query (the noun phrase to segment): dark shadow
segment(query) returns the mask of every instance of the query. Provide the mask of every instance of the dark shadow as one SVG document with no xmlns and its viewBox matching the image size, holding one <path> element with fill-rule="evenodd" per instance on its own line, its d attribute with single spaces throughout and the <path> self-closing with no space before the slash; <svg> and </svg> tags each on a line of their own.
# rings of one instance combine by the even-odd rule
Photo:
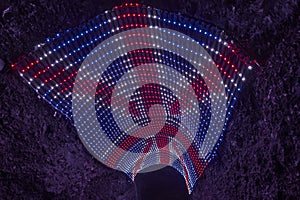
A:
<svg viewBox="0 0 300 200">
<path fill-rule="evenodd" d="M 189 196 L 185 181 L 182 175 L 178 171 L 171 167 L 167 166 L 159 170 L 151 172 L 143 173 L 139 173 L 136 178 L 135 182 L 137 190 L 137 199 L 140 200 L 187 200 Z"/>
</svg>

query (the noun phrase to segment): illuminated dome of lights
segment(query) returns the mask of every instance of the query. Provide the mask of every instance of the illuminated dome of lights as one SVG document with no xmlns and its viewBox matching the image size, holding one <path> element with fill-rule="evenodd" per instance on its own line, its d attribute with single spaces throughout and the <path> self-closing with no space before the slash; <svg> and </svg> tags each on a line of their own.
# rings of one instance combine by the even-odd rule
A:
<svg viewBox="0 0 300 200">
<path fill-rule="evenodd" d="M 36 92 L 53 107 L 70 119 L 76 128 L 81 140 L 90 153 L 101 162 L 109 167 L 123 171 L 133 180 L 138 172 L 151 166 L 162 165 L 172 166 L 184 176 L 188 190 L 191 192 L 195 183 L 209 162 L 213 158 L 225 132 L 226 126 L 248 71 L 255 65 L 224 31 L 213 25 L 204 21 L 187 18 L 177 14 L 137 4 L 124 4 L 104 13 L 81 25 L 49 38 L 43 43 L 38 45 L 37 49 L 12 65 Z"/>
</svg>

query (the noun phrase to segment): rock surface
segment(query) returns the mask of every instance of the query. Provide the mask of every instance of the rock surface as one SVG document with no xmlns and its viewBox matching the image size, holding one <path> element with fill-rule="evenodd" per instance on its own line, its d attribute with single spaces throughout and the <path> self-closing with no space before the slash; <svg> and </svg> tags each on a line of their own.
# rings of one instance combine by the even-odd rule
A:
<svg viewBox="0 0 300 200">
<path fill-rule="evenodd" d="M 0 71 L 2 71 L 2 69 L 3 69 L 5 64 L 3 60 L 1 58 L 0 60 Z"/>
<path fill-rule="evenodd" d="M 158 8 L 166 9 L 196 18 L 204 18 L 212 21 L 234 35 L 250 54 L 256 57 L 261 66 L 245 87 L 217 156 L 206 169 L 203 175 L 198 181 L 190 198 L 197 199 L 300 199 L 300 143 L 299 133 L 300 117 L 299 104 L 300 100 L 299 35 L 299 1 L 295 0 L 199 0 L 175 0 L 153 1 L 140 1 Z M 136 189 L 133 183 L 122 173 L 108 168 L 98 162 L 86 151 L 68 120 L 59 115 L 54 116 L 55 111 L 37 97 L 35 93 L 21 78 L 17 73 L 7 68 L 0 73 L 0 199 L 109 199 L 123 200 L 136 199 Z M 0 8 L 5 12 L 0 20 L 0 55 L 6 63 L 12 63 L 21 55 L 30 51 L 50 35 L 75 26 L 112 7 L 122 1 L 70 0 L 63 1 L 55 0 L 21 0 L 19 1 L 1 1 Z"/>
</svg>

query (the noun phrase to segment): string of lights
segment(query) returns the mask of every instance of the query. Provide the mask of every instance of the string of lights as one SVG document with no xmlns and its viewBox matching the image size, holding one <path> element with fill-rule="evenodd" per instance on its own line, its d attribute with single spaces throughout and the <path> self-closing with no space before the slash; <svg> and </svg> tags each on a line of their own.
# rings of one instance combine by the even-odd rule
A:
<svg viewBox="0 0 300 200">
<path fill-rule="evenodd" d="M 72 28 L 47 39 L 32 52 L 23 57 L 18 62 L 11 65 L 41 97 L 57 110 L 70 119 L 76 128 L 82 142 L 92 155 L 107 166 L 123 171 L 134 180 L 137 173 L 146 168 L 159 164 L 172 166 L 184 176 L 189 192 L 191 192 L 195 183 L 216 152 L 223 138 L 229 118 L 247 75 L 247 71 L 252 70 L 255 65 L 224 31 L 207 22 L 186 18 L 180 15 L 134 3 L 126 3 L 102 14 L 76 28 Z"/>
</svg>

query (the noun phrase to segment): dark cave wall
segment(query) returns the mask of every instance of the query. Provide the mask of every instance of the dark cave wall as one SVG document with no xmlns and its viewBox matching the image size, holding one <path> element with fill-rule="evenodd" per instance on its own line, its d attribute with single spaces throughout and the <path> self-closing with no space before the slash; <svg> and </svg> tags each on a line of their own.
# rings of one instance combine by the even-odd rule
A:
<svg viewBox="0 0 300 200">
<path fill-rule="evenodd" d="M 211 1 L 199 1 L 175 0 L 173 1 L 140 1 L 158 8 L 166 9 L 197 18 L 201 17 L 213 21 L 235 36 L 246 50 L 257 59 L 261 66 L 254 73 L 244 87 L 242 95 L 231 120 L 225 137 L 219 149 L 217 157 L 211 162 L 198 182 L 190 199 L 300 199 L 299 163 L 300 154 L 298 125 L 300 121 L 299 116 L 300 77 L 299 58 L 299 15 L 296 11 L 299 7 L 299 1 L 294 0 L 254 1 L 231 0 Z M 57 113 L 46 103 L 37 98 L 36 94 L 17 74 L 6 66 L 0 75 L 0 197 L 4 199 L 115 199 L 135 199 L 136 192 L 134 184 L 122 173 L 108 168 L 95 160 L 84 148 L 69 121 Z M 0 20 L 0 57 L 7 63 L 11 63 L 24 53 L 28 52 L 50 35 L 81 23 L 121 2 L 88 0 L 84 1 L 21 1 L 1 2 L 1 10 L 10 7 Z"/>
</svg>

